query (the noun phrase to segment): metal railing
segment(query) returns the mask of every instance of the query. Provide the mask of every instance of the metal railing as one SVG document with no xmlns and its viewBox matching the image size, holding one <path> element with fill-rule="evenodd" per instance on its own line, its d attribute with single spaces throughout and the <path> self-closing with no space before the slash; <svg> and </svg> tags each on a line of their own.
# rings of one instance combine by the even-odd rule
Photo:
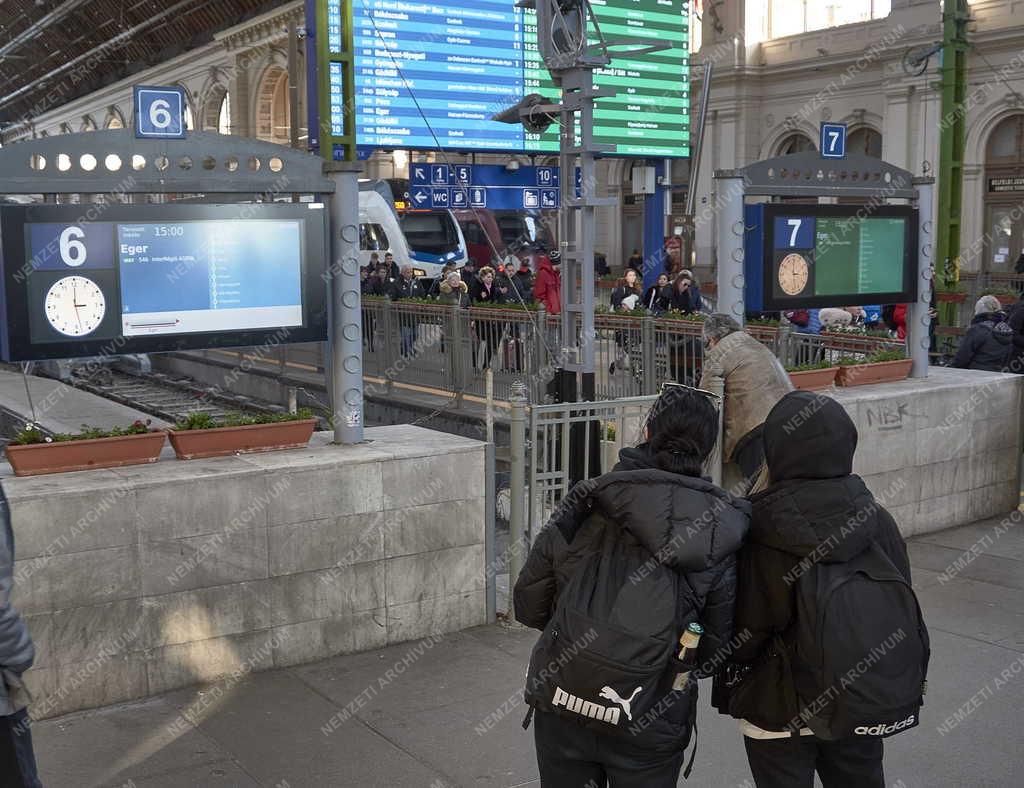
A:
<svg viewBox="0 0 1024 788">
<path fill-rule="evenodd" d="M 525 382 L 530 403 L 548 402 L 548 384 L 563 355 L 559 320 L 541 309 L 461 307 L 425 302 L 364 298 L 362 303 L 364 355 L 363 364 L 367 394 L 389 396 L 398 388 L 407 387 L 451 397 L 460 404 L 465 397 L 485 398 L 487 368 L 493 373 L 494 399 L 508 403 L 514 381 Z M 595 394 L 599 401 L 653 395 L 666 380 L 698 385 L 703 371 L 702 323 L 697 319 L 601 313 L 595 316 Z M 785 365 L 806 364 L 903 348 L 903 342 L 883 336 L 845 333 L 802 334 L 770 325 L 751 324 L 746 331 L 772 350 Z M 326 362 L 322 342 L 238 350 L 239 358 L 260 361 L 281 371 L 322 373 Z M 567 339 L 573 344 L 580 340 L 581 321 L 577 322 L 576 335 Z"/>
</svg>

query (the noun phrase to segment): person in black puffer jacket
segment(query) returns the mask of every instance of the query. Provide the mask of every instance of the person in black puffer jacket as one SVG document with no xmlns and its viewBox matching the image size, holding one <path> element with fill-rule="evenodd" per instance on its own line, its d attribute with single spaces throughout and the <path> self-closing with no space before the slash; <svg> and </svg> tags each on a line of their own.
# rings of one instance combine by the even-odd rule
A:
<svg viewBox="0 0 1024 788">
<path fill-rule="evenodd" d="M 962 339 L 951 366 L 958 368 L 997 372 L 1004 371 L 1010 361 L 1013 350 L 1013 329 L 1009 323 L 996 296 L 986 295 L 978 299 L 975 308 L 975 316 L 970 327 Z"/>
<path fill-rule="evenodd" d="M 738 718 L 757 788 L 786 788 L 812 785 L 816 768 L 826 788 L 884 788 L 881 738 L 821 740 L 804 727 L 794 736 L 790 700 L 777 674 L 756 669 L 767 664 L 775 635 L 786 635 L 796 627 L 797 611 L 793 573 L 807 562 L 846 562 L 877 544 L 909 585 L 911 577 L 906 545 L 892 516 L 876 501 L 861 478 L 851 472 L 858 434 L 855 425 L 839 402 L 820 394 L 799 391 L 786 394 L 769 413 L 762 432 L 771 486 L 752 497 L 751 527 L 748 540 L 739 553 L 735 629 L 751 636 L 730 657 L 736 668 L 752 670 L 739 687 L 726 688 L 725 673 L 717 675 L 712 702 L 722 712 Z M 805 669 L 792 654 L 793 674 Z"/>
<path fill-rule="evenodd" d="M 718 413 L 707 394 L 683 387 L 670 387 L 654 405 L 646 427 L 647 443 L 620 452 L 620 461 L 610 473 L 576 486 L 537 537 L 514 589 L 515 617 L 526 626 L 543 630 L 554 614 L 558 597 L 576 570 L 611 538 L 621 550 L 640 548 L 680 577 L 680 596 L 676 604 L 680 620 L 699 621 L 704 630 L 697 652 L 697 675 L 712 674 L 731 644 L 735 587 L 735 555 L 747 531 L 749 506 L 701 477 L 701 466 L 716 444 Z M 572 720 L 538 709 L 536 713 L 535 737 L 542 785 L 546 788 L 609 784 L 614 788 L 668 788 L 676 784 L 694 722 L 697 682 L 689 681 L 682 700 L 674 698 L 668 709 L 628 739 L 583 727 Z M 613 595 L 618 589 L 597 587 L 593 596 Z"/>
</svg>

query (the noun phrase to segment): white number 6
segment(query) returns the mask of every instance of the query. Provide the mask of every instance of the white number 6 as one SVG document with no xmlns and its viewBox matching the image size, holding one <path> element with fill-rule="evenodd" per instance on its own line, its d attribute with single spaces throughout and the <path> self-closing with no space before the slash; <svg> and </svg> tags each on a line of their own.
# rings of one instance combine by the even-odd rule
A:
<svg viewBox="0 0 1024 788">
<path fill-rule="evenodd" d="M 149 114 L 150 121 L 156 129 L 167 129 L 171 124 L 173 119 L 169 111 L 170 107 L 169 102 L 163 99 L 157 99 L 150 105 Z"/>
<path fill-rule="evenodd" d="M 71 226 L 63 230 L 59 239 L 60 254 L 63 261 L 68 266 L 77 267 L 82 265 L 86 262 L 87 250 L 81 239 L 85 238 L 85 232 L 79 227 Z"/>
</svg>

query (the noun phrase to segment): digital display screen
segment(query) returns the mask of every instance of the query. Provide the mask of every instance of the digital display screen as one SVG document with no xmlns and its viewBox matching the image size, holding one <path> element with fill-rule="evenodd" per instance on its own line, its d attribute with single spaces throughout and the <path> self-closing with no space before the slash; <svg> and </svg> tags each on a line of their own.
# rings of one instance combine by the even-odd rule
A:
<svg viewBox="0 0 1024 788">
<path fill-rule="evenodd" d="M 251 221 L 221 222 L 199 221 L 168 224 L 118 224 L 117 234 L 122 306 L 122 331 L 124 336 L 258 329 L 303 324 L 301 281 L 302 223 L 295 221 Z"/>
<path fill-rule="evenodd" d="M 326 212 L 321 204 L 223 206 L 179 204 L 154 206 L 107 206 L 96 212 L 101 221 L 87 221 L 75 206 L 5 206 L 0 209 L 0 243 L 4 288 L 3 353 L 8 360 L 156 352 L 183 349 L 316 341 L 326 338 Z"/>
<path fill-rule="evenodd" d="M 516 8 L 516 0 L 445 0 L 431 3 L 394 0 L 354 0 L 354 28 L 357 144 L 363 149 L 388 148 L 554 152 L 560 148 L 557 123 L 543 134 L 527 133 L 523 127 L 491 121 L 492 115 L 518 103 L 528 93 L 541 93 L 556 103 L 560 96 L 540 58 L 535 10 Z M 672 44 L 670 49 L 632 57 L 615 56 L 610 67 L 595 71 L 596 86 L 615 88 L 617 96 L 598 100 L 595 115 L 595 140 L 613 146 L 613 154 L 633 156 L 682 157 L 689 156 L 689 0 L 593 0 L 592 5 L 606 41 L 629 38 L 633 49 L 651 41 Z M 333 134 L 344 135 L 343 77 L 340 65 L 332 64 L 330 71 Z M 329 39 L 337 45 L 334 20 L 340 20 L 340 2 L 328 2 Z"/>
<path fill-rule="evenodd" d="M 788 309 L 800 307 L 845 306 L 910 302 L 917 298 L 917 215 L 914 209 L 901 206 L 789 206 L 781 204 L 747 206 L 746 268 L 748 279 L 748 309 Z"/>
</svg>

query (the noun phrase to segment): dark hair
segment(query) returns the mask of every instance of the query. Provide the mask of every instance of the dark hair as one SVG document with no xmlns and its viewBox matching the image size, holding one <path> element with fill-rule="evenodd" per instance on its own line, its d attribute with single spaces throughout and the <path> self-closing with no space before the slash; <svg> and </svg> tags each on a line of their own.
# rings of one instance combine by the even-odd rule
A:
<svg viewBox="0 0 1024 788">
<path fill-rule="evenodd" d="M 719 412 L 708 396 L 691 390 L 677 387 L 670 387 L 665 390 L 654 404 L 647 419 L 648 448 L 656 466 L 663 470 L 689 476 L 701 476 L 703 464 L 714 448 L 717 439 Z"/>
</svg>

